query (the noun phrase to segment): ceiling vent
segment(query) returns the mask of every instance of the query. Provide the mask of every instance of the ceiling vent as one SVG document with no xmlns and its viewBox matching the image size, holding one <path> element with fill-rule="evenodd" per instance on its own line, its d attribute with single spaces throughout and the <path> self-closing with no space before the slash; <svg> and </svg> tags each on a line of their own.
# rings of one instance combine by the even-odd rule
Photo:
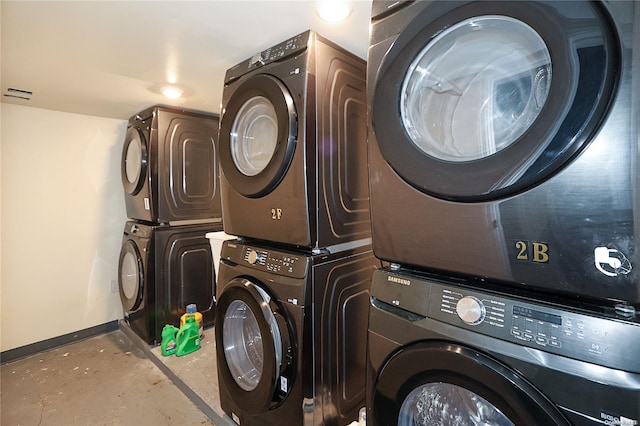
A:
<svg viewBox="0 0 640 426">
<path fill-rule="evenodd" d="M 25 90 L 12 88 L 7 88 L 6 92 L 2 95 L 5 97 L 13 98 L 30 101 L 33 94 L 33 92 Z"/>
</svg>

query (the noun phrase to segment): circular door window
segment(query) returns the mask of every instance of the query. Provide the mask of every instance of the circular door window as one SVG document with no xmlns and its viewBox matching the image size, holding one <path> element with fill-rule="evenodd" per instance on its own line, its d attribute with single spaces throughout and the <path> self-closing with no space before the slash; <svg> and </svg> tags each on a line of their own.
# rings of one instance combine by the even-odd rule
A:
<svg viewBox="0 0 640 426">
<path fill-rule="evenodd" d="M 132 311 L 138 308 L 142 300 L 142 296 L 143 274 L 142 265 L 139 253 L 135 246 L 131 241 L 127 241 L 123 247 L 121 252 L 119 266 L 120 273 L 119 286 L 120 297 L 125 311 Z"/>
<path fill-rule="evenodd" d="M 405 399 L 400 409 L 397 426 L 419 426 L 442 425 L 472 426 L 481 425 L 506 426 L 514 426 L 514 423 L 492 404 L 477 394 L 459 386 L 447 383 L 428 383 L 414 389 Z"/>
<path fill-rule="evenodd" d="M 286 377 L 285 384 L 292 380 L 291 366 L 284 358 L 283 353 L 290 353 L 290 340 L 288 336 L 288 328 L 282 316 L 278 305 L 265 290 L 245 279 L 238 278 L 226 285 L 217 303 L 216 316 L 216 350 L 219 362 L 219 376 L 221 384 L 247 413 L 258 413 L 278 404 L 288 395 L 288 389 L 282 393 L 281 377 Z"/>
<path fill-rule="evenodd" d="M 537 32 L 524 22 L 505 16 L 483 16 L 465 20 L 451 27 L 440 34 L 419 53 L 407 72 L 401 91 L 401 116 L 406 131 L 414 144 L 427 155 L 446 161 L 470 161 L 489 156 L 508 147 L 520 138 L 537 118 L 548 97 L 552 71 L 550 54 L 544 41 Z"/>
<path fill-rule="evenodd" d="M 259 74 L 250 77 L 243 81 L 237 82 L 225 88 L 225 94 L 232 92 L 223 107 L 223 113 L 220 119 L 220 132 L 219 137 L 220 155 L 219 159 L 224 176 L 229 182 L 233 189 L 244 196 L 253 198 L 263 196 L 274 190 L 285 175 L 293 158 L 297 136 L 297 119 L 293 99 L 285 85 L 275 77 L 264 74 Z"/>
<path fill-rule="evenodd" d="M 130 127 L 127 131 L 125 142 L 123 149 L 122 166 L 122 180 L 125 191 L 130 194 L 134 195 L 138 193 L 142 187 L 146 173 L 147 153 L 144 138 L 139 129 L 135 127 Z"/>
<path fill-rule="evenodd" d="M 247 176 L 254 176 L 264 170 L 270 162 L 276 149 L 278 132 L 276 111 L 271 102 L 263 96 L 257 96 L 246 101 L 240 109 L 233 123 L 230 136 L 230 142 L 234 162 L 239 171 Z"/>
<path fill-rule="evenodd" d="M 402 347 L 388 358 L 378 371 L 369 409 L 374 419 L 373 425 L 394 424 L 401 426 L 457 425 L 462 426 L 490 425 L 499 426 L 530 425 L 569 425 L 566 419 L 553 403 L 524 377 L 505 364 L 473 348 L 439 340 L 427 340 Z"/>
<path fill-rule="evenodd" d="M 237 300 L 232 302 L 226 310 L 223 326 L 223 335 L 225 359 L 237 384 L 245 391 L 251 391 L 255 389 L 263 374 L 264 353 L 260 329 L 255 316 L 246 303 Z"/>
<path fill-rule="evenodd" d="M 384 53 L 379 66 L 372 65 L 371 86 L 371 144 L 378 147 L 384 159 L 405 182 L 427 195 L 458 202 L 481 202 L 508 197 L 537 186 L 557 173 L 585 149 L 596 134 L 606 115 L 617 87 L 620 65 L 620 45 L 608 16 L 596 2 L 574 1 L 570 9 L 557 2 L 541 0 L 534 2 L 448 2 L 418 3 L 413 7 L 420 9 Z"/>
</svg>

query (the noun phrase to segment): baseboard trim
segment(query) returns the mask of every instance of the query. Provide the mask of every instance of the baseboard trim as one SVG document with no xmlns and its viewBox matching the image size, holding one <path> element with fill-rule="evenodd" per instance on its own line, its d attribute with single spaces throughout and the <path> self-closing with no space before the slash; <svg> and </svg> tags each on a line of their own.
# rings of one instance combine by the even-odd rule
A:
<svg viewBox="0 0 640 426">
<path fill-rule="evenodd" d="M 63 346 L 102 334 L 117 330 L 118 328 L 118 319 L 110 322 L 56 337 L 2 352 L 0 354 L 0 364 L 4 364 L 42 352 Z"/>
</svg>

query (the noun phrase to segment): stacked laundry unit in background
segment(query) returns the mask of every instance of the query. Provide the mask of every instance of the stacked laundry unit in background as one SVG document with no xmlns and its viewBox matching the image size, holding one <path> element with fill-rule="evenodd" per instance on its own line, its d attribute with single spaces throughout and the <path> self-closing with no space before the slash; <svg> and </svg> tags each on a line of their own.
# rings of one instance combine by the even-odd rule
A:
<svg viewBox="0 0 640 426">
<path fill-rule="evenodd" d="M 162 327 L 166 324 L 178 326 L 187 304 L 195 303 L 202 314 L 205 327 L 213 324 L 215 308 L 215 274 L 210 245 L 205 235 L 222 229 L 217 150 L 218 116 L 198 112 L 159 106 L 154 106 L 130 118 L 123 149 L 121 168 L 127 213 L 131 220 L 126 223 L 119 263 L 119 288 L 126 323 L 148 344 L 160 343 Z"/>
<path fill-rule="evenodd" d="M 392 263 L 374 273 L 368 338 L 367 421 L 369 425 L 442 425 L 465 424 L 520 425 L 588 425 L 639 424 L 640 414 L 640 325 L 636 311 L 640 306 L 640 240 L 638 184 L 640 109 L 640 5 L 636 2 L 546 1 L 493 2 L 439 1 L 393 2 L 373 1 L 368 61 L 369 149 L 373 246 L 376 256 Z"/>
<path fill-rule="evenodd" d="M 367 318 L 371 275 L 379 264 L 371 250 L 366 140 L 365 62 L 310 30 L 268 49 L 226 71 L 220 126 L 220 152 L 222 201 L 225 232 L 239 237 L 234 241 L 225 241 L 221 253 L 215 330 L 221 407 L 233 420 L 244 425 L 347 424 L 355 420 L 364 404 Z"/>
</svg>

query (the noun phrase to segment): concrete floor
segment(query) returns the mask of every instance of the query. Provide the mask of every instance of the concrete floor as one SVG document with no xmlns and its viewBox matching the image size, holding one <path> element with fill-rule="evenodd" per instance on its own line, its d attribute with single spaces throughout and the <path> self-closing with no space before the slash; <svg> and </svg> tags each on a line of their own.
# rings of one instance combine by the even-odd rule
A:
<svg viewBox="0 0 640 426">
<path fill-rule="evenodd" d="M 18 425 L 165 425 L 174 424 L 197 425 L 214 425 L 213 418 L 216 426 L 230 424 L 228 418 L 223 418 L 217 405 L 217 379 L 215 375 L 215 349 L 211 343 L 214 330 L 205 331 L 205 342 L 201 350 L 183 357 L 162 357 L 158 348 L 149 348 L 121 327 L 121 329 L 0 366 L 0 422 L 3 426 Z"/>
</svg>

